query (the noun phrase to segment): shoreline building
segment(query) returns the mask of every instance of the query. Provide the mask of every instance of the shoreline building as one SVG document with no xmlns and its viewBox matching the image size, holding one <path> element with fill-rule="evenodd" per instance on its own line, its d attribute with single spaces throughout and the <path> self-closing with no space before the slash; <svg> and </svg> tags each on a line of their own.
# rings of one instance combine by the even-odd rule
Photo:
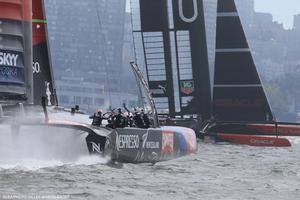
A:
<svg viewBox="0 0 300 200">
<path fill-rule="evenodd" d="M 85 1 L 77 0 L 45 0 L 45 7 L 48 24 L 48 32 L 53 69 L 59 104 L 68 107 L 73 107 L 78 104 L 83 111 L 93 112 L 98 108 L 120 107 L 124 102 L 131 106 L 136 105 L 137 99 L 137 94 L 130 93 L 122 87 L 124 77 L 123 67 L 124 24 L 125 20 L 125 1 L 113 0 L 108 1 L 102 0 Z"/>
</svg>

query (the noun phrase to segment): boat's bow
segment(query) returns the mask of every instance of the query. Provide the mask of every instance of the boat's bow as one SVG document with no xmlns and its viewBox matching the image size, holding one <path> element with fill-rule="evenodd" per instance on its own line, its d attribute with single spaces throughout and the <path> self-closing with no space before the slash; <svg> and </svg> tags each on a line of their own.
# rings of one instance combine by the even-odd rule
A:
<svg viewBox="0 0 300 200">
<path fill-rule="evenodd" d="M 137 128 L 129 128 L 115 129 L 108 137 L 107 144 L 108 149 L 112 159 L 117 161 L 138 163 L 143 162 L 149 162 L 153 163 L 161 161 L 168 160 L 193 153 L 197 152 L 197 143 L 195 133 L 192 129 L 182 127 L 178 127 L 164 126 L 166 127 L 156 128 L 143 129 Z"/>
</svg>

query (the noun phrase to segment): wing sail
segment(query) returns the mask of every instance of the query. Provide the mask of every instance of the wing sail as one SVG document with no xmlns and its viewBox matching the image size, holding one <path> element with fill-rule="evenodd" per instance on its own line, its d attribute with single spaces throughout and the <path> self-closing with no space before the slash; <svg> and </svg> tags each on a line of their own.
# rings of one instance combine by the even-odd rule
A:
<svg viewBox="0 0 300 200">
<path fill-rule="evenodd" d="M 269 121 L 273 119 L 273 116 L 261 81 L 251 54 L 237 10 L 234 0 L 218 0 L 217 17 L 215 68 L 213 94 L 213 109 L 214 117 L 219 121 L 232 121 L 236 122 L 243 121 Z"/>
<path fill-rule="evenodd" d="M 173 117 L 178 116 L 195 115 L 210 116 L 210 101 L 211 103 L 207 52 L 204 19 L 202 0 L 185 1 L 181 0 L 131 0 L 133 33 L 135 45 L 136 59 L 139 66 L 143 67 L 148 81 L 150 90 L 154 99 L 159 114 L 167 114 Z"/>
</svg>

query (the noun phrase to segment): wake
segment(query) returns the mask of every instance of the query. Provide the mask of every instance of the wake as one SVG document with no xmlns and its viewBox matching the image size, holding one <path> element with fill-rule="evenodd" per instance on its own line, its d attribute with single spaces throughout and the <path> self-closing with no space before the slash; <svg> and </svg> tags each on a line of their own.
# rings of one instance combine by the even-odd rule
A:
<svg viewBox="0 0 300 200">
<path fill-rule="evenodd" d="M 23 125 L 17 126 L 5 124 L 0 124 L 0 169 L 6 169 L 17 168 L 27 170 L 34 170 L 47 167 L 53 167 L 65 165 L 87 165 L 107 163 L 107 158 L 103 158 L 99 156 L 90 156 L 85 139 L 88 133 L 77 130 L 59 127 L 32 125 Z"/>
<path fill-rule="evenodd" d="M 1 161 L 0 164 L 0 171 L 3 170 L 11 170 L 30 171 L 34 171 L 39 170 L 45 168 L 52 168 L 64 166 L 69 166 L 73 167 L 81 165 L 87 166 L 98 165 L 105 165 L 110 161 L 109 157 L 105 158 L 98 156 L 83 156 L 74 161 L 60 160 L 32 159 L 28 158 L 24 158 L 17 160 L 11 160 Z"/>
</svg>

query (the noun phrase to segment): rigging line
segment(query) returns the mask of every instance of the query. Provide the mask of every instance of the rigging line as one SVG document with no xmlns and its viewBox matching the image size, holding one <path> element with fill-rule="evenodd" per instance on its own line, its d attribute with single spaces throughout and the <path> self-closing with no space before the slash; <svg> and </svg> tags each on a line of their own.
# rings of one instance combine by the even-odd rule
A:
<svg viewBox="0 0 300 200">
<path fill-rule="evenodd" d="M 142 84 L 139 80 L 139 79 L 135 73 L 134 74 L 135 78 L 136 78 L 138 89 L 139 106 L 144 108 L 145 111 L 146 109 L 146 104 L 147 104 L 145 95 L 144 94 L 142 88 Z M 134 50 L 134 58 L 136 63 L 140 64 L 142 63 L 138 63 L 137 57 L 137 53 L 138 49 L 136 47 L 136 40 L 133 33 L 136 32 L 135 30 L 134 32 L 133 18 L 133 14 L 134 12 L 132 6 L 134 4 L 133 0 L 130 0 L 130 5 L 131 13 L 130 11 L 131 18 L 132 38 Z M 137 31 L 139 32 L 141 33 L 142 36 L 142 31 Z M 146 60 L 145 61 L 146 63 Z"/>
<path fill-rule="evenodd" d="M 106 37 L 104 33 L 103 32 L 103 26 L 99 13 L 99 7 L 98 0 L 94 0 L 96 4 L 96 11 L 98 22 L 100 34 L 98 37 L 101 36 L 103 36 L 99 38 L 102 39 L 103 48 L 101 48 L 102 50 L 102 54 L 104 57 L 105 66 L 104 68 L 106 76 L 105 77 L 105 87 L 107 87 L 108 89 L 108 82 L 109 84 L 108 77 L 108 72 L 107 67 L 109 67 L 110 63 L 109 61 L 108 63 L 108 58 L 106 52 Z M 110 90 L 108 90 L 109 99 L 109 103 L 110 105 L 112 104 L 112 100 Z M 104 88 L 104 93 L 105 91 L 105 89 L 107 88 Z M 105 5 L 107 5 L 106 3 Z"/>
</svg>

